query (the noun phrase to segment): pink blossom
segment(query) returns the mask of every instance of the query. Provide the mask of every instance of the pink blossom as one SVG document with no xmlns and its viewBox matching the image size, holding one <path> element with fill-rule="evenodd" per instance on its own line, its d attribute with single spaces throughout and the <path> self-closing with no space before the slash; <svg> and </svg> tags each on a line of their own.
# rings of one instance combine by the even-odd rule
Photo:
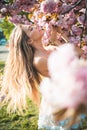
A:
<svg viewBox="0 0 87 130">
<path fill-rule="evenodd" d="M 83 40 L 87 45 L 87 35 L 84 35 Z"/>
<path fill-rule="evenodd" d="M 69 37 L 69 42 L 75 45 L 79 45 L 81 40 L 80 36 L 71 36 L 73 37 Z"/>
<path fill-rule="evenodd" d="M 87 65 L 86 67 L 84 66 L 82 67 L 78 70 L 78 71 L 76 75 L 76 82 L 80 82 L 81 84 L 82 85 L 78 87 L 81 87 L 80 89 L 78 88 L 78 94 L 80 95 L 77 95 L 81 98 L 78 104 L 82 102 L 82 104 L 86 103 L 87 105 Z M 77 102 L 78 102 L 78 101 L 77 100 Z"/>
<path fill-rule="evenodd" d="M 47 0 L 41 3 L 41 12 L 46 13 L 51 13 L 55 12 L 55 11 L 57 4 L 56 2 L 52 0 L 48 1 Z"/>
<path fill-rule="evenodd" d="M 87 15 L 86 13 L 86 17 L 85 19 L 85 14 L 82 14 L 82 15 L 77 18 L 79 19 L 77 19 L 80 24 L 85 24 L 83 25 L 87 26 Z"/>
<path fill-rule="evenodd" d="M 73 45 L 67 44 L 61 46 L 51 54 L 48 60 L 48 66 L 50 74 L 50 78 L 43 79 L 43 80 L 41 83 L 40 88 L 42 95 L 45 100 L 49 105 L 51 107 L 51 111 L 54 112 L 55 112 L 55 108 L 57 111 L 59 107 L 62 108 L 77 108 L 80 104 L 87 105 L 87 62 L 82 59 L 79 59 L 76 55 L 75 49 Z"/>
<path fill-rule="evenodd" d="M 75 25 L 73 25 L 72 28 L 72 32 L 73 34 L 78 36 L 82 34 L 82 29 L 79 27 Z"/>
</svg>

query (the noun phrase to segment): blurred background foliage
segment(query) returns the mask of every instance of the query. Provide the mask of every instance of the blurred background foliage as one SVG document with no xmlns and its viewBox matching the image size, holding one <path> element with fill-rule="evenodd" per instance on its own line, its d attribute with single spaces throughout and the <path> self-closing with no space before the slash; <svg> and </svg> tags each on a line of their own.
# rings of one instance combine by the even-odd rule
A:
<svg viewBox="0 0 87 130">
<path fill-rule="evenodd" d="M 13 30 L 14 26 L 14 24 L 13 24 L 10 22 L 9 22 L 7 17 L 3 18 L 5 19 L 0 20 L 0 28 L 3 32 L 7 40 L 8 40 L 12 30 Z"/>
</svg>

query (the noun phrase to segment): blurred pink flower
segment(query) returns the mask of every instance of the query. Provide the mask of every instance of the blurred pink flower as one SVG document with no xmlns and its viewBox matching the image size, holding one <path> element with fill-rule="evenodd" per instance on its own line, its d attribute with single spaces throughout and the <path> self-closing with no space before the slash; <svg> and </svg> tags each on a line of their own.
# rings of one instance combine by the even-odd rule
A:
<svg viewBox="0 0 87 130">
<path fill-rule="evenodd" d="M 64 44 L 66 45 L 59 46 L 58 50 L 57 50 L 51 54 L 48 60 L 48 66 L 50 74 L 50 78 L 43 79 L 43 80 L 41 83 L 40 87 L 42 95 L 45 100 L 50 105 L 51 109 L 52 113 L 53 112 L 56 110 L 54 109 L 58 110 L 58 108 L 76 108 L 81 104 L 87 105 L 87 63 L 85 60 L 81 59 L 78 58 L 76 54 L 74 46 L 70 44 Z"/>
<path fill-rule="evenodd" d="M 51 0 L 47 0 L 41 3 L 41 9 L 40 7 L 41 11 L 41 12 L 46 13 L 51 13 L 55 12 L 57 4 L 55 1 Z"/>
<path fill-rule="evenodd" d="M 73 25 L 71 29 L 72 29 L 72 32 L 73 34 L 78 36 L 82 34 L 82 29 L 79 27 L 75 25 Z"/>
</svg>

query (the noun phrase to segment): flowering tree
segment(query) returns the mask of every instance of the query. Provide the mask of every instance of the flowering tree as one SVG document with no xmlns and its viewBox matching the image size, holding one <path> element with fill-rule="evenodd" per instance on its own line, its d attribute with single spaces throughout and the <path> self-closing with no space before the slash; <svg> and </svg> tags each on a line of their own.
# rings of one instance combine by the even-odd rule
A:
<svg viewBox="0 0 87 130">
<path fill-rule="evenodd" d="M 85 50 L 84 52 L 86 53 L 87 49 L 87 0 L 1 0 L 0 5 L 0 18 L 8 16 L 8 20 L 15 24 L 20 24 L 18 23 L 32 25 L 36 26 L 40 29 L 44 29 L 44 35 L 42 39 L 42 43 L 46 45 L 48 45 L 48 43 L 53 44 L 60 44 L 68 42 L 72 43 L 81 48 Z M 58 33 L 55 33 L 56 32 Z"/>
</svg>

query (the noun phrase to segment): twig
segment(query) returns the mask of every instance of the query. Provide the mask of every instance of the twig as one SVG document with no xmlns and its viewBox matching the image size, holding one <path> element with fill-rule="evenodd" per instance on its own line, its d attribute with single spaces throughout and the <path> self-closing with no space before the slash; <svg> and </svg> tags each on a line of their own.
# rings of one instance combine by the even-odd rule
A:
<svg viewBox="0 0 87 130">
<path fill-rule="evenodd" d="M 78 1 L 74 4 L 73 4 L 71 8 L 66 11 L 60 14 L 62 14 L 63 15 L 67 13 L 69 13 L 69 11 L 70 11 L 77 6 L 83 1 L 81 0 Z"/>
</svg>

